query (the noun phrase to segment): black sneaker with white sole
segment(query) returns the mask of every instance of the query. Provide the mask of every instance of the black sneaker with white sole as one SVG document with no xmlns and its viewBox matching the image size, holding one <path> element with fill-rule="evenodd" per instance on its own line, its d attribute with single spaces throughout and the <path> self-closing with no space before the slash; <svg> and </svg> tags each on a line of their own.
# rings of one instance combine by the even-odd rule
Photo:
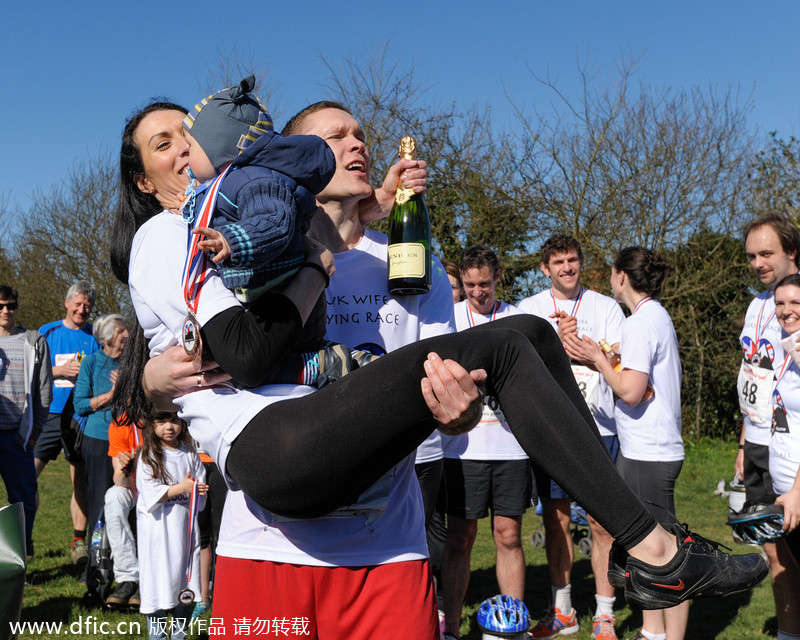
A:
<svg viewBox="0 0 800 640">
<path fill-rule="evenodd" d="M 628 556 L 625 574 L 625 596 L 628 604 L 644 609 L 661 609 L 671 607 L 693 598 L 726 596 L 750 590 L 760 583 L 767 575 L 769 571 L 767 563 L 760 554 L 730 555 L 720 550 L 718 543 L 711 541 L 689 531 L 686 525 L 675 524 L 665 528 L 676 536 L 678 543 L 678 551 L 675 557 L 664 566 L 655 567 Z"/>
</svg>

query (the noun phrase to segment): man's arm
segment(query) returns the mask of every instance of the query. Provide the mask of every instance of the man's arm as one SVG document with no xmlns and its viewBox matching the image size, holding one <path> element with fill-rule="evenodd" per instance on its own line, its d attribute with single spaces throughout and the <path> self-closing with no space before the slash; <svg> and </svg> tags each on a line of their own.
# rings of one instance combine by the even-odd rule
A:
<svg viewBox="0 0 800 640">
<path fill-rule="evenodd" d="M 398 184 L 401 180 L 404 187 L 411 188 L 416 194 L 425 193 L 427 188 L 427 166 L 426 161 L 401 159 L 390 168 L 381 187 L 375 189 L 369 197 L 359 201 L 359 218 L 361 223 L 365 225 L 373 221 L 380 219 L 389 215 L 392 209 Z"/>
<path fill-rule="evenodd" d="M 739 475 L 740 479 L 744 480 L 744 449 L 746 437 L 745 432 L 745 423 L 743 419 L 741 428 L 737 456 L 736 456 L 734 469 L 735 473 Z"/>
</svg>

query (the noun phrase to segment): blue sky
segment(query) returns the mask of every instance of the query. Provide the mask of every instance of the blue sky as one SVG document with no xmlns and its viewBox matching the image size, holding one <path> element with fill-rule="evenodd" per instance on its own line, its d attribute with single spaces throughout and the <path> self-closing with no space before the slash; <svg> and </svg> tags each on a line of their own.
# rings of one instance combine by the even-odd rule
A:
<svg viewBox="0 0 800 640">
<path fill-rule="evenodd" d="M 800 2 L 675 1 L 667 2 L 580 2 L 523 0 L 484 2 L 469 0 L 416 3 L 238 0 L 231 2 L 152 0 L 63 3 L 46 0 L 5 7 L 0 32 L 0 76 L 3 88 L 0 111 L 0 202 L 26 209 L 36 188 L 48 189 L 65 177 L 73 164 L 105 151 L 117 153 L 122 125 L 132 110 L 154 96 L 164 96 L 190 107 L 208 86 L 209 68 L 218 68 L 218 53 L 232 50 L 269 72 L 264 82 L 271 88 L 270 108 L 279 127 L 299 108 L 327 96 L 330 73 L 322 58 L 337 68 L 347 57 L 364 60 L 389 44 L 389 60 L 415 65 L 417 80 L 431 87 L 426 95 L 432 102 L 491 107 L 497 128 L 513 127 L 513 116 L 506 94 L 529 110 L 549 111 L 554 96 L 535 82 L 530 72 L 553 77 L 571 98 L 578 98 L 577 66 L 587 60 L 598 83 L 615 81 L 618 61 L 641 55 L 633 81 L 680 90 L 696 86 L 738 92 L 740 103 L 753 102 L 747 124 L 763 132 L 777 130 L 783 138 L 800 133 Z"/>
</svg>

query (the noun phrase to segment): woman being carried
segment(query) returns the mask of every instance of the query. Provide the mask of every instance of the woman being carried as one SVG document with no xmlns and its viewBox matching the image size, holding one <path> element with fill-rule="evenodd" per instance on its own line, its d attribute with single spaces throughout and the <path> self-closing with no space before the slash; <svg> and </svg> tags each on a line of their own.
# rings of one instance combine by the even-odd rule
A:
<svg viewBox="0 0 800 640">
<path fill-rule="evenodd" d="M 316 517 L 353 502 L 362 491 L 418 445 L 437 426 L 431 411 L 441 416 L 438 401 L 463 384 L 450 372 L 485 369 L 490 390 L 500 401 L 512 430 L 525 451 L 592 513 L 629 553 L 626 591 L 635 591 L 637 599 L 675 604 L 691 597 L 723 595 L 751 588 L 766 576 L 766 566 L 758 555 L 732 557 L 676 527 L 672 534 L 660 527 L 618 475 L 599 440 L 594 423 L 576 385 L 561 345 L 548 323 L 529 316 L 517 316 L 459 333 L 417 342 L 381 358 L 317 392 L 306 386 L 269 385 L 256 389 L 203 387 L 176 399 L 195 439 L 213 456 L 231 484 L 263 508 L 286 517 Z M 154 104 L 130 119 L 123 135 L 121 190 L 113 262 L 117 276 L 130 284 L 132 298 L 153 356 L 178 343 L 187 309 L 181 282 L 190 230 L 173 208 L 185 182 L 187 147 L 180 128 L 185 111 L 174 105 Z M 207 270 L 196 314 L 208 353 L 234 380 L 255 386 L 264 383 L 267 366 L 278 358 L 286 335 L 301 326 L 327 281 L 317 268 L 301 268 L 284 292 L 282 302 L 264 311 L 261 327 L 221 283 L 213 268 Z M 139 362 L 124 390 L 134 393 L 144 363 Z M 330 255 L 323 253 L 311 258 L 331 272 Z M 427 373 L 435 381 L 432 388 L 419 380 Z M 143 407 L 134 396 L 134 411 Z M 585 460 L 599 460 L 590 469 Z M 669 587 L 681 583 L 681 591 Z"/>
</svg>

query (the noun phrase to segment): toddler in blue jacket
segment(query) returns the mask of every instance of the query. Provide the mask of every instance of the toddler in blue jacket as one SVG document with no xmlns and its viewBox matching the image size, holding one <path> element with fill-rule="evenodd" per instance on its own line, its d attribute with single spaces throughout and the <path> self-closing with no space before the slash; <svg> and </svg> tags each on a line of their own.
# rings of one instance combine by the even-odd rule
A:
<svg viewBox="0 0 800 640">
<path fill-rule="evenodd" d="M 253 91 L 255 80 L 252 74 L 236 86 L 222 90 L 204 99 L 191 110 L 184 120 L 184 132 L 190 144 L 189 159 L 191 181 L 182 209 L 183 216 L 191 225 L 199 214 L 216 178 L 224 173 L 219 185 L 209 227 L 197 227 L 194 232 L 204 235 L 198 247 L 211 253 L 223 283 L 245 304 L 251 303 L 296 273 L 306 261 L 302 239 L 316 210 L 315 197 L 329 182 L 336 168 L 333 152 L 320 137 L 307 135 L 283 137 L 275 133 L 269 112 Z M 345 373 L 351 367 L 349 350 L 325 341 L 325 300 L 322 294 L 312 314 L 303 327 L 301 338 L 289 351 L 297 356 L 287 360 L 274 382 L 293 382 L 318 386 L 338 376 L 333 370 L 323 376 L 330 360 L 344 360 Z"/>
</svg>

